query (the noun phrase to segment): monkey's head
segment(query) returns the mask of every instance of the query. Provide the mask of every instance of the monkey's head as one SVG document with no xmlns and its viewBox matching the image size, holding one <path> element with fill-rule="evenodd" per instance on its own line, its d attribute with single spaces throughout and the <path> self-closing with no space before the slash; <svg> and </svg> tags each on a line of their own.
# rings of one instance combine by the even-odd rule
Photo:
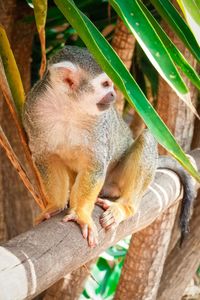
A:
<svg viewBox="0 0 200 300">
<path fill-rule="evenodd" d="M 107 110 L 113 103 L 115 101 L 116 95 L 112 81 L 102 70 L 92 57 L 86 48 L 81 48 L 73 46 L 67 46 L 50 59 L 48 66 L 46 75 L 50 89 L 59 97 L 63 97 L 63 100 L 66 99 L 66 106 L 73 106 L 85 113 L 93 115 L 99 114 L 103 111 Z"/>
</svg>

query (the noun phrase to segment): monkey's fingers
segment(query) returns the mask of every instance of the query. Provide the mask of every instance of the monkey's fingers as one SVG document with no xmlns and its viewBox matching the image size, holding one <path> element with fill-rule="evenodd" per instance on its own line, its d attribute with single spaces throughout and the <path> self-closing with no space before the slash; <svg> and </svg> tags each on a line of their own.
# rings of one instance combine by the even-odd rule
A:
<svg viewBox="0 0 200 300">
<path fill-rule="evenodd" d="M 84 238 L 88 240 L 88 243 L 91 248 L 94 248 L 98 243 L 98 235 L 97 231 L 96 226 L 92 228 L 90 227 L 86 224 L 82 225 L 80 225 L 81 227 L 82 234 Z"/>
<path fill-rule="evenodd" d="M 102 214 L 100 218 L 100 222 L 101 226 L 107 230 L 109 229 L 113 229 L 117 227 L 121 220 L 120 211 L 117 205 L 112 203 L 112 205 Z"/>
<path fill-rule="evenodd" d="M 111 228 L 113 226 L 117 226 L 117 225 L 113 216 L 112 215 L 108 215 L 108 216 L 101 217 L 100 219 L 100 223 L 102 227 L 106 229 L 106 230 Z"/>
<path fill-rule="evenodd" d="M 96 204 L 101 207 L 105 210 L 106 210 L 112 205 L 112 201 L 105 199 L 103 199 L 98 197 L 95 203 Z"/>
<path fill-rule="evenodd" d="M 88 244 L 91 248 L 95 247 L 98 243 L 98 234 L 96 226 L 92 221 L 87 223 L 80 219 L 74 211 L 73 211 L 67 215 L 63 218 L 63 222 L 74 221 L 80 225 L 81 230 L 83 237 L 83 238 L 88 240 Z M 89 224 L 90 223 L 92 224 Z"/>
<path fill-rule="evenodd" d="M 36 225 L 40 224 L 40 223 L 49 219 L 53 216 L 57 214 L 62 211 L 62 209 L 58 209 L 58 210 L 42 212 L 35 220 L 34 223 Z"/>
<path fill-rule="evenodd" d="M 63 219 L 62 221 L 66 223 L 66 222 L 70 221 L 74 221 L 77 222 L 77 218 L 78 218 L 75 212 L 70 212 L 72 213 L 67 214 Z"/>
<path fill-rule="evenodd" d="M 42 214 L 37 217 L 36 218 L 34 221 L 34 225 L 37 225 L 50 218 L 49 214 L 47 213 L 43 214 Z"/>
</svg>

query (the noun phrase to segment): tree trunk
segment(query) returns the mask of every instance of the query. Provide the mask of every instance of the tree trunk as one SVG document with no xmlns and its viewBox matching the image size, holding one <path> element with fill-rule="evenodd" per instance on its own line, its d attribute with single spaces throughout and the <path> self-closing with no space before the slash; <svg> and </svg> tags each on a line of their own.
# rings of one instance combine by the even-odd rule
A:
<svg viewBox="0 0 200 300">
<path fill-rule="evenodd" d="M 32 226 L 33 216 L 33 208 L 34 204 L 32 198 L 19 178 L 16 171 L 14 170 L 2 149 L 0 149 L 0 209 L 1 213 L 0 224 L 0 240 L 3 241 L 16 235 L 26 230 Z M 1 1 L 0 18 L 0 22 L 4 25 L 20 71 L 25 90 L 27 92 L 30 88 L 30 70 L 32 47 L 32 42 L 34 34 L 34 23 L 31 24 L 23 22 L 23 17 L 32 14 L 32 10 L 28 6 L 26 2 L 22 0 L 10 0 L 6 2 Z M 24 157 L 15 126 L 7 106 L 1 94 L 0 97 L 0 122 L 14 150 L 24 165 Z"/>
<path fill-rule="evenodd" d="M 199 148 L 200 148 L 200 122 L 196 117 L 195 122 L 194 129 L 194 133 L 192 143 L 192 149 Z M 200 116 L 200 101 L 198 104 L 197 111 Z"/>
<path fill-rule="evenodd" d="M 82 266 L 70 274 L 68 274 L 61 279 L 52 286 L 47 290 L 43 300 L 78 300 L 84 288 L 84 284 L 87 279 L 88 275 L 90 274 L 90 270 L 92 263 L 96 261 L 96 259 Z"/>
<path fill-rule="evenodd" d="M 178 244 L 174 248 L 171 252 L 166 261 L 162 277 L 160 286 L 158 292 L 157 300 L 180 300 L 183 294 L 191 279 L 194 275 L 196 271 L 199 266 L 200 258 L 200 251 L 199 253 L 200 245 L 200 193 L 199 193 L 195 203 L 194 212 L 190 227 L 190 233 L 187 239 L 180 248 Z"/>
<path fill-rule="evenodd" d="M 172 228 L 175 216 L 175 209 L 179 203 L 172 206 L 152 223 L 152 224 L 143 230 L 136 233 L 132 237 L 127 255 L 125 261 L 120 279 L 114 300 L 130 299 L 139 300 L 152 300 L 156 299 L 156 293 L 162 272 L 164 262 L 165 262 L 168 243 L 166 243 L 170 238 L 170 229 Z M 167 219 L 163 226 L 162 224 L 165 219 Z M 166 232 L 167 234 L 163 240 L 163 237 Z"/>
<path fill-rule="evenodd" d="M 150 226 L 132 238 L 130 248 L 126 259 L 124 265 L 115 298 L 120 300 L 127 299 L 127 294 L 129 299 L 140 299 L 151 300 L 156 299 L 157 293 L 165 259 L 167 254 L 168 247 L 174 222 L 174 218 L 178 207 L 176 205 L 172 207 Z M 193 133 L 193 129 L 194 115 L 178 97 L 164 80 L 160 78 L 158 96 L 158 104 L 157 109 L 159 114 L 164 121 L 173 133 L 183 148 L 188 151 L 190 147 Z M 169 33 L 170 37 L 181 49 L 186 58 L 195 69 L 196 62 L 192 56 L 182 43 L 179 42 L 176 37 L 165 24 L 165 30 Z M 191 97 L 195 103 L 197 99 L 197 90 L 186 80 L 188 86 L 191 92 Z M 140 251 L 143 244 L 143 247 L 144 251 Z M 159 243 L 156 242 L 158 239 Z"/>
</svg>

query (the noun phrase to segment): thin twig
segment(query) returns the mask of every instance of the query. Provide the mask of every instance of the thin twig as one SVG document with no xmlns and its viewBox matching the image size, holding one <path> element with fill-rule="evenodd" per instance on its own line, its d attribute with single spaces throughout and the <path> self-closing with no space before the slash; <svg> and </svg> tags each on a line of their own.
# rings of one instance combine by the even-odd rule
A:
<svg viewBox="0 0 200 300">
<path fill-rule="evenodd" d="M 47 203 L 46 198 L 40 179 L 38 171 L 32 159 L 30 151 L 26 141 L 26 135 L 23 129 L 21 121 L 19 118 L 15 108 L 14 103 L 6 78 L 4 71 L 4 69 L 1 60 L 0 63 L 0 87 L 4 96 L 9 109 L 16 125 L 17 129 L 22 145 L 25 155 L 26 158 L 33 175 L 40 195 L 43 203 L 43 209 L 44 209 Z"/>
<path fill-rule="evenodd" d="M 7 156 L 14 167 L 17 171 L 20 177 L 24 184 L 31 194 L 41 209 L 44 209 L 44 205 L 40 197 L 35 190 L 24 169 L 22 166 L 13 150 L 6 137 L 0 125 L 0 144 L 3 148 L 5 151 Z"/>
</svg>

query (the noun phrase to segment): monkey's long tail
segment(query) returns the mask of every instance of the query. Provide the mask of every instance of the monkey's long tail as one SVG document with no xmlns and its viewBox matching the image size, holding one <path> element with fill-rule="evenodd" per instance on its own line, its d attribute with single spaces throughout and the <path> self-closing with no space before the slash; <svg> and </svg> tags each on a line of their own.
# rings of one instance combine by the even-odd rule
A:
<svg viewBox="0 0 200 300">
<path fill-rule="evenodd" d="M 192 214 L 193 203 L 196 196 L 196 190 L 194 182 L 194 180 L 176 160 L 171 157 L 165 156 L 159 156 L 158 161 L 158 168 L 168 169 L 174 171 L 178 175 L 180 179 L 184 189 L 184 193 L 182 201 L 180 217 L 180 227 L 181 233 L 180 246 L 189 232 L 189 221 Z"/>
</svg>

